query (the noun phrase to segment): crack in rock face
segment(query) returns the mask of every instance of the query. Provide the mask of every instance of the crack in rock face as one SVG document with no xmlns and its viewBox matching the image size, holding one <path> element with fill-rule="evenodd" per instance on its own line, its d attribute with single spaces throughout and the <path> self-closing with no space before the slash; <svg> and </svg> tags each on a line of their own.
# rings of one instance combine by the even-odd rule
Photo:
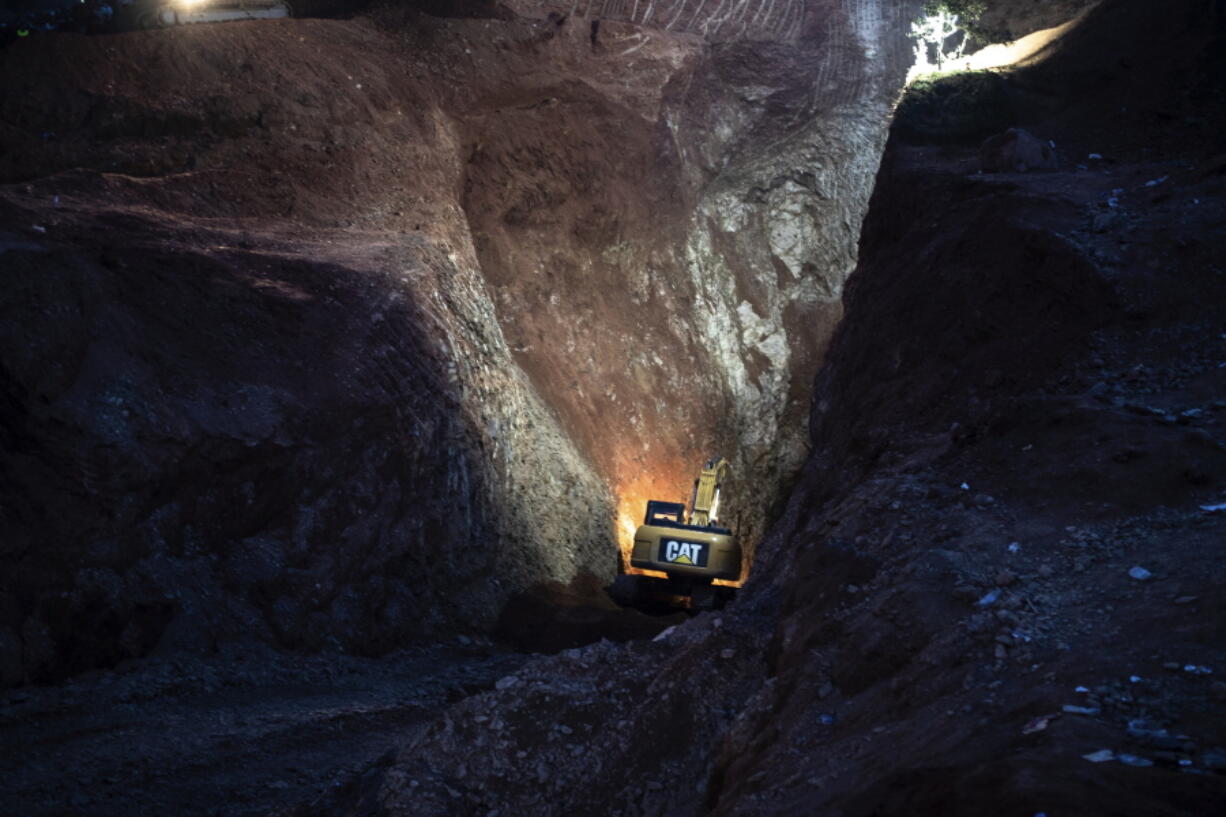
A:
<svg viewBox="0 0 1226 817">
<path fill-rule="evenodd" d="M 506 599 L 541 582 L 610 581 L 647 498 L 683 500 L 700 462 L 719 452 L 731 459 L 736 480 L 726 505 L 751 554 L 782 484 L 803 459 L 806 392 L 834 324 L 894 98 L 906 66 L 908 4 L 830 1 L 653 6 L 619 15 L 593 7 L 567 19 L 527 3 L 508 19 L 439 19 L 389 9 L 359 21 L 285 20 L 119 34 L 126 58 L 113 60 L 105 38 L 51 37 L 5 50 L 0 203 L 7 224 L 37 226 L 2 238 L 10 291 L 0 308 L 0 379 L 4 440 L 0 476 L 13 501 L 3 512 L 0 642 L 12 661 L 5 683 L 51 679 L 160 649 L 204 649 L 236 637 L 377 654 L 415 637 L 491 626 Z"/>
</svg>

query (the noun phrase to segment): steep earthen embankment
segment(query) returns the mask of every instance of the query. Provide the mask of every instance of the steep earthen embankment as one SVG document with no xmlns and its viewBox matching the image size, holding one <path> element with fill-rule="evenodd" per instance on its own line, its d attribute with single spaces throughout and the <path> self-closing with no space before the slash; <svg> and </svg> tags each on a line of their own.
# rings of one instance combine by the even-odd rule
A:
<svg viewBox="0 0 1226 817">
<path fill-rule="evenodd" d="M 778 524 L 763 541 L 754 575 L 734 608 L 691 620 L 648 643 L 593 645 L 535 661 L 442 714 L 391 762 L 299 814 L 484 814 L 493 809 L 536 814 L 890 815 L 1075 814 L 1168 815 L 1212 813 L 1226 797 L 1226 726 L 1220 717 L 1225 613 L 1219 557 L 1226 481 L 1222 349 L 1224 183 L 1215 142 L 1188 138 L 1180 150 L 1140 163 L 1116 159 L 1142 145 L 1172 87 L 1198 87 L 1178 65 L 1214 55 L 1216 18 L 1194 3 L 1155 28 L 1149 3 L 1119 0 L 1088 18 L 1075 43 L 1110 32 L 1135 44 L 1160 39 L 1171 51 L 1151 54 L 1152 74 L 1106 68 L 1095 104 L 1128 108 L 1134 128 L 1096 144 L 1111 163 L 1091 165 L 1075 153 L 1054 173 L 979 173 L 976 144 L 930 147 L 894 142 L 883 165 L 839 328 L 814 389 L 811 424 L 814 451 Z M 1025 122 L 1042 137 L 1073 140 L 1100 133 L 1101 123 L 1077 119 L 1075 88 L 1053 119 Z M 1062 58 L 1113 66 L 1115 49 L 1055 54 L 1044 75 L 1059 74 Z M 1024 88 L 1043 74 L 1010 78 Z"/>
<path fill-rule="evenodd" d="M 737 522 L 750 546 L 802 454 L 805 392 L 835 318 L 906 49 L 905 9 L 881 2 L 819 2 L 772 35 L 753 29 L 707 41 L 693 30 L 535 11 L 453 19 L 387 12 L 374 19 L 270 21 L 102 36 L 48 35 L 13 44 L 3 54 L 3 193 L 8 294 L 0 306 L 5 493 L 0 635 L 8 683 L 49 678 L 161 649 L 198 648 L 241 635 L 297 646 L 377 651 L 415 635 L 490 625 L 508 596 L 541 582 L 613 577 L 618 548 L 649 496 L 682 499 L 697 463 L 719 451 L 735 461 Z"/>
</svg>

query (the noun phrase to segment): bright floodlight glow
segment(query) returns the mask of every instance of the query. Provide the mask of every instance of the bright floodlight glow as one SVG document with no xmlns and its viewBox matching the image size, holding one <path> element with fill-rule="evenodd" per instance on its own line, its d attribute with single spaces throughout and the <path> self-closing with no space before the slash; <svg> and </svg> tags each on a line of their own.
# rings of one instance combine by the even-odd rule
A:
<svg viewBox="0 0 1226 817">
<path fill-rule="evenodd" d="M 989 45 L 968 56 L 961 55 L 959 51 L 940 55 L 936 64 L 929 59 L 930 47 L 939 48 L 933 39 L 923 40 L 925 36 L 931 37 L 948 30 L 949 25 L 957 25 L 954 16 L 952 24 L 948 19 L 929 19 L 914 26 L 912 35 L 916 40 L 916 61 L 908 73 L 907 83 L 922 75 L 942 74 L 960 71 L 974 71 L 1014 67 L 1040 62 L 1050 51 L 1050 46 L 1080 22 L 1081 16 L 1058 26 L 1033 32 L 1013 42 Z"/>
<path fill-rule="evenodd" d="M 959 58 L 966 42 L 965 30 L 958 25 L 959 19 L 957 15 L 943 10 L 938 10 L 933 14 L 917 19 L 912 23 L 910 36 L 914 41 L 915 61 L 908 74 L 908 81 L 919 75 L 943 70 L 947 62 Z M 946 43 L 950 37 L 960 32 L 964 33 L 952 53 L 946 50 Z M 935 63 L 930 57 L 931 53 L 935 58 Z"/>
<path fill-rule="evenodd" d="M 671 480 L 662 475 L 643 476 L 620 485 L 617 490 L 618 498 L 616 528 L 623 573 L 668 578 L 664 572 L 633 567 L 630 562 L 634 543 L 634 535 L 638 527 L 643 521 L 643 513 L 649 498 L 675 497 L 680 486 L 684 484 L 686 477 L 678 477 Z M 733 580 L 714 579 L 715 586 L 742 587 L 747 578 L 749 568 L 748 559 L 744 559 L 741 576 Z M 718 493 L 713 511 L 718 510 Z M 711 522 L 717 517 L 712 513 Z"/>
</svg>

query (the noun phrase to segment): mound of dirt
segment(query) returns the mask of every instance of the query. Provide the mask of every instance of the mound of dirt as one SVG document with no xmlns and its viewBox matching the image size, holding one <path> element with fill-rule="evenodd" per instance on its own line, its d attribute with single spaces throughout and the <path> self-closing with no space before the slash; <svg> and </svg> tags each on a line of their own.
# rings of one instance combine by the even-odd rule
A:
<svg viewBox="0 0 1226 817">
<path fill-rule="evenodd" d="M 495 632 L 499 638 L 525 651 L 537 653 L 554 653 L 583 646 L 603 639 L 618 642 L 652 638 L 667 628 L 684 622 L 687 616 L 680 612 L 669 615 L 650 616 L 636 610 L 622 607 L 615 603 L 594 576 L 585 573 L 569 584 L 545 583 L 512 597 L 503 608 Z"/>
<path fill-rule="evenodd" d="M 715 813 L 759 815 L 840 811 L 848 815 L 1017 813 L 1170 814 L 1210 812 L 1226 793 L 1219 765 L 1226 728 L 1212 715 L 1222 692 L 1205 669 L 1223 664 L 1223 577 L 1214 565 L 1226 518 L 1203 509 L 1220 503 L 1226 479 L 1219 327 L 1220 274 L 1172 260 L 1176 249 L 1226 215 L 1226 201 L 1204 184 L 1176 188 L 1157 200 L 1146 186 L 1158 166 L 1119 167 L 1108 177 L 1077 170 L 1046 174 L 966 175 L 975 157 L 895 145 L 882 172 L 847 310 L 814 396 L 814 456 L 794 500 L 787 556 L 780 556 L 782 614 L 772 655 L 775 706 L 741 738 L 725 745 L 716 773 L 726 784 Z M 1121 253 L 1118 233 L 1093 227 L 1108 185 L 1123 185 L 1131 240 Z"/>
<path fill-rule="evenodd" d="M 1048 52 L 1038 54 L 1033 64 L 1016 73 L 1016 104 L 1023 121 L 1044 121 L 1047 137 L 1054 139 L 1072 156 L 1081 157 L 1092 152 L 1140 162 L 1167 157 L 1205 158 L 1221 151 L 1220 126 L 1226 115 L 1226 11 L 1220 3 L 1186 0 L 1177 3 L 1105 2 L 1090 10 L 1082 24 L 1069 31 L 1059 44 L 1058 57 Z"/>
</svg>

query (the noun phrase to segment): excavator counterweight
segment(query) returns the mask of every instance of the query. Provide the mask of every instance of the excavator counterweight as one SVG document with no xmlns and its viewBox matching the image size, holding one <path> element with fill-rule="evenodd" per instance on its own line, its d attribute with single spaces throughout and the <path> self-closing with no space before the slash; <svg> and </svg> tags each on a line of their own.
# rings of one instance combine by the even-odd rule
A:
<svg viewBox="0 0 1226 817">
<path fill-rule="evenodd" d="M 741 575 L 742 551 L 732 531 L 720 523 L 718 518 L 721 489 L 729 469 L 727 460 L 715 457 L 705 464 L 694 484 L 688 514 L 683 503 L 648 500 L 644 523 L 635 531 L 631 562 L 632 567 L 664 572 L 669 578 L 658 582 L 667 582 L 671 594 L 691 598 L 695 606 L 703 606 L 699 601 L 715 597 L 710 583 L 716 579 L 737 580 Z M 650 581 L 652 577 L 634 576 L 635 580 Z"/>
</svg>

